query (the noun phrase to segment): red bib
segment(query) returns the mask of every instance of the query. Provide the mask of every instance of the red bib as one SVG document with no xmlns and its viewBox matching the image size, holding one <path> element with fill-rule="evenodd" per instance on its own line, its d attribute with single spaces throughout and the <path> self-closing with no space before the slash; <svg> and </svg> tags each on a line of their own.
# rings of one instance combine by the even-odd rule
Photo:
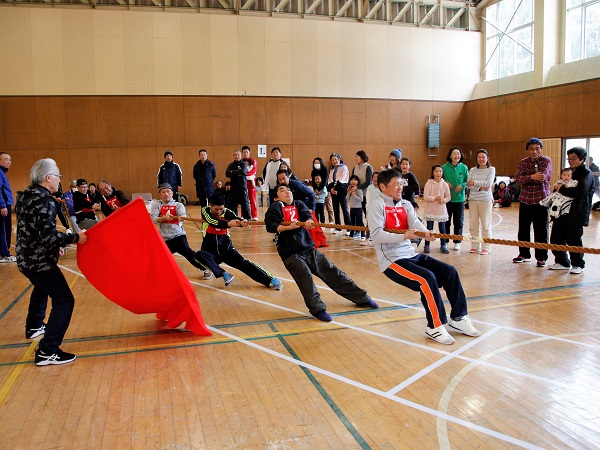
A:
<svg viewBox="0 0 600 450">
<path fill-rule="evenodd" d="M 402 206 L 395 207 L 385 206 L 385 228 L 392 229 L 408 229 L 408 223 L 406 211 Z"/>
<path fill-rule="evenodd" d="M 176 206 L 174 205 L 163 205 L 161 207 L 159 215 L 164 217 L 169 212 L 172 216 L 176 216 Z M 165 221 L 161 223 L 172 224 L 177 224 L 180 222 L 176 219 L 172 219 L 174 220 L 166 221 Z"/>
<path fill-rule="evenodd" d="M 120 208 L 124 206 L 119 202 L 119 201 L 116 196 L 111 198 L 105 199 L 105 203 L 112 209 L 116 208 Z"/>
<path fill-rule="evenodd" d="M 283 213 L 284 221 L 287 222 L 291 222 L 294 220 L 299 220 L 299 213 L 297 207 L 294 205 L 285 205 L 287 206 L 283 206 Z"/>
</svg>

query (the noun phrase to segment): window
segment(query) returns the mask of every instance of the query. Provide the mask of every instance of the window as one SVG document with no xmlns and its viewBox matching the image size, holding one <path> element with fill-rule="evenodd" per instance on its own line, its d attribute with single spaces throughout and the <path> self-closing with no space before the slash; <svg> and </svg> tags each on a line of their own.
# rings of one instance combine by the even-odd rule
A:
<svg viewBox="0 0 600 450">
<path fill-rule="evenodd" d="M 503 0 L 487 8 L 485 20 L 486 24 L 486 56 L 485 79 L 492 80 L 531 71 L 533 70 L 534 5 L 532 0 Z"/>
<path fill-rule="evenodd" d="M 565 61 L 566 63 L 600 55 L 600 0 L 567 0 L 566 5 Z"/>
</svg>

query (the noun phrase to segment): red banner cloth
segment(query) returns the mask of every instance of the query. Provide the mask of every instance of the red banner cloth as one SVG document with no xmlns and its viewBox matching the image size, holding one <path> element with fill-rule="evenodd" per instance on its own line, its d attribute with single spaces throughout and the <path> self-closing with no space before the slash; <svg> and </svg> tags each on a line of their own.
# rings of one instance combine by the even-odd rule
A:
<svg viewBox="0 0 600 450">
<path fill-rule="evenodd" d="M 139 198 L 129 204 L 119 209 L 86 232 L 88 238 L 87 242 L 77 247 L 77 262 L 80 270 L 91 284 L 108 299 L 122 307 L 136 314 L 156 313 L 157 319 L 167 321 L 167 327 L 175 328 L 186 322 L 185 328 L 197 334 L 207 336 L 213 335 L 206 327 L 194 289 L 179 267 L 149 216 L 143 200 Z"/>
<path fill-rule="evenodd" d="M 315 248 L 328 247 L 329 245 L 326 240 L 326 238 L 321 227 L 314 227 L 314 228 L 307 230 L 311 236 L 315 244 Z M 311 211 L 312 213 L 312 219 L 316 224 L 318 222 L 316 216 L 315 211 Z"/>
</svg>

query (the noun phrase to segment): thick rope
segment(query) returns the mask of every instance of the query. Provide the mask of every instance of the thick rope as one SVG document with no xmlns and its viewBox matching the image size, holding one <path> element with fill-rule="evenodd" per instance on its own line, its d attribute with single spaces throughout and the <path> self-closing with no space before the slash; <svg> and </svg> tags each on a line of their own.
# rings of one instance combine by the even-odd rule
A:
<svg viewBox="0 0 600 450">
<path fill-rule="evenodd" d="M 451 240 L 458 240 L 477 243 L 483 243 L 512 246 L 561 251 L 573 253 L 577 253 L 600 254 L 600 249 L 593 248 L 543 243 L 511 240 L 488 238 L 466 235 L 458 235 L 434 233 L 432 231 L 431 236 L 437 238 Z M 341 229 L 351 231 L 369 231 L 368 227 L 320 223 L 314 223 L 315 226 L 323 228 L 330 228 Z M 206 222 L 202 219 L 197 219 L 183 216 L 178 219 L 183 220 L 197 222 Z M 387 229 L 386 227 L 385 231 L 398 234 L 403 234 L 409 230 Z M 247 225 L 265 225 L 265 221 L 249 221 Z M 417 231 L 415 234 L 421 237 L 425 237 L 426 233 Z M 291 222 L 282 222 L 281 225 L 289 225 Z M 301 226 L 305 223 L 300 222 Z"/>
</svg>

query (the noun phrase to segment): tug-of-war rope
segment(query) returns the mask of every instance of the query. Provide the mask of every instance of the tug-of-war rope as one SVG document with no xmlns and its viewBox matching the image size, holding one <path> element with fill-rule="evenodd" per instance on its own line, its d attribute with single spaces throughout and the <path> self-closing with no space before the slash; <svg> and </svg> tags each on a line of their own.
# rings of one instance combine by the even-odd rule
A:
<svg viewBox="0 0 600 450">
<path fill-rule="evenodd" d="M 466 235 L 458 235 L 435 233 L 431 232 L 431 236 L 439 239 L 456 240 L 478 243 L 483 243 L 512 246 L 533 248 L 577 253 L 600 254 L 600 249 L 584 247 L 543 243 L 501 239 L 488 238 Z M 370 231 L 367 227 L 321 223 L 315 222 L 313 226 L 324 228 L 332 228 L 351 231 Z M 204 220 L 184 216 L 178 218 L 182 220 L 202 223 Z M 402 234 L 411 230 L 386 229 L 383 230 L 391 233 Z M 247 225 L 265 225 L 265 221 L 249 221 Z M 418 231 L 414 234 L 420 237 L 425 237 L 426 233 Z M 282 222 L 281 225 L 289 225 L 291 222 Z M 304 222 L 299 222 L 300 225 L 304 225 Z"/>
</svg>

